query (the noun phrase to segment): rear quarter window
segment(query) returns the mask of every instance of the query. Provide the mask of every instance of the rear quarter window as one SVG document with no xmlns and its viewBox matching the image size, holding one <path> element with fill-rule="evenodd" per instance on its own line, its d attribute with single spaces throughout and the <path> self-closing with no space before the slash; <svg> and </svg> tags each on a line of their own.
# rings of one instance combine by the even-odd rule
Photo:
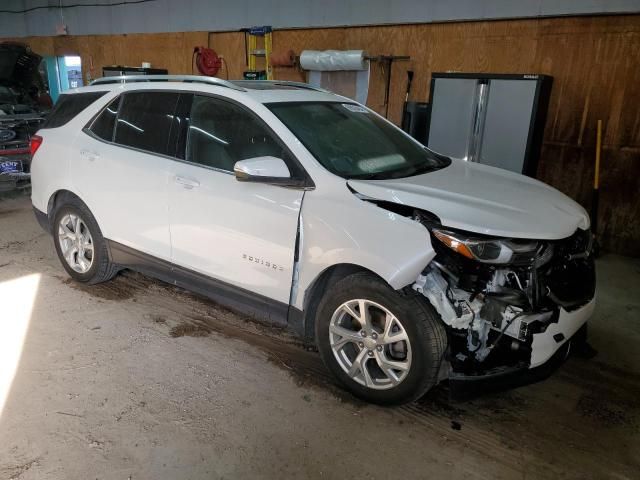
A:
<svg viewBox="0 0 640 480">
<path fill-rule="evenodd" d="M 49 114 L 45 122 L 42 126 L 41 129 L 56 128 L 66 124 L 86 108 L 98 99 L 107 93 L 105 90 L 98 92 L 92 92 L 69 94 L 62 94 Z"/>
<path fill-rule="evenodd" d="M 89 128 L 89 131 L 94 135 L 106 141 L 112 142 L 113 138 L 113 134 L 115 123 L 117 117 L 119 104 L 121 99 L 117 97 L 107 105 L 99 115 L 94 119 Z"/>
</svg>

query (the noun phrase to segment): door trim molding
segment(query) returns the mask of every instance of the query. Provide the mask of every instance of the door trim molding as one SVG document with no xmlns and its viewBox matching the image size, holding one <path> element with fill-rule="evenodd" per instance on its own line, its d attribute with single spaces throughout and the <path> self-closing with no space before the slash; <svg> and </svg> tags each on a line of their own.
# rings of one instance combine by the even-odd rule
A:
<svg viewBox="0 0 640 480">
<path fill-rule="evenodd" d="M 131 269 L 160 280 L 196 293 L 208 298 L 219 304 L 258 320 L 282 327 L 288 327 L 289 304 L 284 303 L 210 277 L 163 260 L 109 239 L 105 239 L 107 244 L 111 261 L 124 268 Z"/>
</svg>

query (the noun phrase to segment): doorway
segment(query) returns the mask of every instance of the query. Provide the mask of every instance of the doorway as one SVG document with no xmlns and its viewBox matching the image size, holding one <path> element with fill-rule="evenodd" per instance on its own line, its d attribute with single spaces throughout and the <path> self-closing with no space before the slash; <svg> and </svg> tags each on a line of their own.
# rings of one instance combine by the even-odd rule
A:
<svg viewBox="0 0 640 480">
<path fill-rule="evenodd" d="M 76 55 L 67 55 L 65 56 L 55 56 L 45 57 L 44 60 L 51 99 L 55 102 L 60 94 L 69 89 L 83 86 L 81 58 Z"/>
</svg>

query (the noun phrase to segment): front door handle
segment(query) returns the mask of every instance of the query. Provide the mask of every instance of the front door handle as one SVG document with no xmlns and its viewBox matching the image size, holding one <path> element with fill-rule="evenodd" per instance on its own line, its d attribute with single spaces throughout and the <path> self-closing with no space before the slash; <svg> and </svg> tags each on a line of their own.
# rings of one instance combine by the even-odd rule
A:
<svg viewBox="0 0 640 480">
<path fill-rule="evenodd" d="M 200 182 L 194 179 L 192 179 L 178 175 L 177 174 L 174 178 L 175 183 L 182 185 L 183 187 L 187 189 L 191 189 L 196 188 L 200 186 Z"/>
</svg>

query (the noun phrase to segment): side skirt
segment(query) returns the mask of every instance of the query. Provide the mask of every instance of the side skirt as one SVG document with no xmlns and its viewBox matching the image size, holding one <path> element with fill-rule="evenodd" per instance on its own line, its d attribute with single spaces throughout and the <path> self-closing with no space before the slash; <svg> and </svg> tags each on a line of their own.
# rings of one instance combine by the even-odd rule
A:
<svg viewBox="0 0 640 480">
<path fill-rule="evenodd" d="M 212 278 L 197 272 L 192 271 L 110 240 L 105 239 L 109 249 L 111 260 L 124 268 L 128 268 L 196 293 L 208 298 L 219 304 L 263 322 L 269 323 L 279 327 L 288 327 L 293 333 L 297 333 L 297 315 L 292 311 L 293 321 L 291 325 L 288 320 L 290 306 L 286 304 Z"/>
</svg>

